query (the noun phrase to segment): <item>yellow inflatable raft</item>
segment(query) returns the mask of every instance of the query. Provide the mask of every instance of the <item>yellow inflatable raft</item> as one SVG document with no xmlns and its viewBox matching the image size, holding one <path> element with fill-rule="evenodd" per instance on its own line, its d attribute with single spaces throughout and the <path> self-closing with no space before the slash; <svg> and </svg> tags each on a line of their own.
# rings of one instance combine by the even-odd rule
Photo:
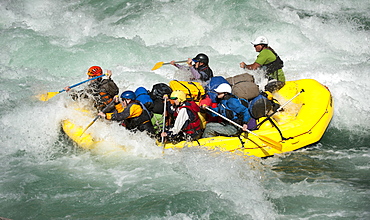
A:
<svg viewBox="0 0 370 220">
<path fill-rule="evenodd" d="M 107 138 L 102 138 L 97 135 L 94 131 L 94 129 L 86 130 L 89 122 L 91 123 L 94 117 L 90 111 L 82 110 L 75 106 L 73 107 L 74 111 L 75 117 L 63 120 L 61 124 L 62 124 L 62 128 L 65 134 L 72 140 L 80 147 L 84 149 L 89 150 L 97 154 L 107 154 L 114 153 L 118 151 L 126 151 L 126 147 L 121 143 L 117 141 Z M 82 119 L 88 119 L 86 120 Z M 97 124 L 94 125 L 97 126 Z"/>
<path fill-rule="evenodd" d="M 262 124 L 258 130 L 255 130 L 250 133 L 246 132 L 239 137 L 227 137 L 221 136 L 209 138 L 203 138 L 193 142 L 165 143 L 164 144 L 157 142 L 159 146 L 165 149 L 172 149 L 188 147 L 204 147 L 211 150 L 226 151 L 248 156 L 265 157 L 286 152 L 290 152 L 317 142 L 321 139 L 331 120 L 333 115 L 333 100 L 330 91 L 323 85 L 312 79 L 304 79 L 295 81 L 288 81 L 284 87 L 274 94 L 274 98 L 278 100 L 280 104 L 284 106 L 283 110 L 275 114 L 271 117 L 281 132 L 268 121 Z M 99 153 L 104 152 L 104 153 L 118 150 L 126 150 L 125 147 L 111 140 L 97 138 L 92 129 L 83 132 L 88 122 L 83 125 L 77 125 L 73 120 L 69 119 L 62 122 L 63 131 L 79 146 L 85 149 L 92 150 Z M 88 120 L 90 121 L 95 117 L 91 115 Z M 258 120 L 260 122 L 265 118 L 262 118 Z M 100 122 L 100 126 L 104 125 Z"/>
<path fill-rule="evenodd" d="M 295 81 L 288 81 L 284 87 L 274 94 L 274 98 L 278 100 L 281 105 L 284 105 L 283 111 L 278 112 L 271 117 L 273 121 L 277 126 L 279 130 L 268 121 L 262 124 L 259 129 L 251 132 L 246 132 L 239 137 L 227 137 L 221 136 L 209 138 L 203 138 L 192 142 L 166 143 L 162 147 L 166 149 L 199 146 L 205 147 L 211 150 L 216 150 L 232 152 L 248 156 L 265 157 L 286 152 L 290 152 L 317 142 L 321 139 L 331 120 L 333 115 L 333 100 L 330 92 L 327 87 L 312 79 L 303 79 Z M 258 123 L 265 119 L 261 118 Z"/>
</svg>

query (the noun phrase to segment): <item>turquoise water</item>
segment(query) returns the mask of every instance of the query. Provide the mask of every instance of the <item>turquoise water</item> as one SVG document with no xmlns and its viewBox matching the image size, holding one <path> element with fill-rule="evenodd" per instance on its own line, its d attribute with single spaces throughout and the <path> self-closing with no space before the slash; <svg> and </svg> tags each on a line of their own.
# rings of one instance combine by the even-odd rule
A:
<svg viewBox="0 0 370 220">
<path fill-rule="evenodd" d="M 130 1 L 15 0 L 0 2 L 0 78 L 0 143 L 0 217 L 17 219 L 370 219 L 370 186 L 369 157 L 370 105 L 365 96 L 370 93 L 370 42 L 370 9 L 367 1 L 294 1 L 290 0 L 244 1 L 185 0 Z M 63 92 L 47 102 L 40 102 L 33 96 L 49 91 L 56 91 L 86 79 L 85 71 L 94 64 L 113 71 L 113 78 L 122 91 L 143 86 L 150 88 L 155 83 L 184 78 L 174 67 L 164 66 L 154 72 L 149 70 L 159 61 L 183 60 L 202 52 L 210 56 L 210 64 L 216 75 L 231 76 L 243 73 L 239 66 L 240 62 L 252 63 L 257 55 L 249 42 L 259 35 L 265 35 L 285 63 L 284 71 L 288 80 L 312 78 L 329 87 L 334 96 L 336 108 L 332 122 L 322 140 L 318 143 L 298 151 L 265 159 L 247 159 L 200 149 L 190 149 L 162 152 L 151 139 L 142 134 L 133 135 L 112 124 L 113 134 L 99 128 L 97 121 L 90 129 L 96 129 L 104 137 L 119 139 L 128 148 L 127 152 L 104 156 L 76 148 L 61 132 L 59 123 L 71 113 L 64 106 L 72 101 Z"/>
</svg>

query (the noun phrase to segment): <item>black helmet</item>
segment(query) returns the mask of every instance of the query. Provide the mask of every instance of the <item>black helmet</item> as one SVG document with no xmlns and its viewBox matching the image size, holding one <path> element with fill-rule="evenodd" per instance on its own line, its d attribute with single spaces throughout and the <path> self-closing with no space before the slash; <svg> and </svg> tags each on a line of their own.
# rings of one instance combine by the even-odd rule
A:
<svg viewBox="0 0 370 220">
<path fill-rule="evenodd" d="M 202 53 L 199 54 L 194 58 L 193 59 L 194 62 L 201 62 L 207 65 L 208 65 L 209 61 L 209 60 L 208 56 Z"/>
</svg>

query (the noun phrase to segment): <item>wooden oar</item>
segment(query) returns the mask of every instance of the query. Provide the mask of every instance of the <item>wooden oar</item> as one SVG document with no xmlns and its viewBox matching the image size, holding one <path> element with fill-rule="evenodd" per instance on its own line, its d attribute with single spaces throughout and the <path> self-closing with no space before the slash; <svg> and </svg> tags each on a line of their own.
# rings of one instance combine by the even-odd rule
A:
<svg viewBox="0 0 370 220">
<path fill-rule="evenodd" d="M 167 65 L 172 63 L 168 62 L 166 63 L 162 62 L 158 62 L 158 64 L 157 62 L 151 70 L 152 70 L 152 71 L 160 68 L 161 67 L 163 66 L 161 65 Z M 184 61 L 177 61 L 174 63 L 184 63 L 188 61 L 186 60 Z"/>
<path fill-rule="evenodd" d="M 279 143 L 267 137 L 260 135 L 257 134 L 247 129 L 246 131 L 251 134 L 255 135 L 257 137 L 263 142 L 275 149 L 281 151 L 282 147 L 283 146 Z M 207 110 L 215 114 L 231 123 L 236 126 L 242 129 L 244 127 L 231 120 L 227 118 L 215 111 L 207 107 L 205 107 Z"/>
<path fill-rule="evenodd" d="M 61 90 L 57 92 L 48 92 L 45 94 L 41 94 L 37 96 L 40 101 L 47 101 L 56 95 L 65 91 L 67 90 L 64 89 L 62 90 Z M 81 82 L 73 85 L 69 87 L 72 88 L 73 88 L 89 81 L 105 76 L 107 74 L 103 74 L 103 75 L 98 76 Z"/>
<path fill-rule="evenodd" d="M 88 126 L 84 129 L 80 136 L 81 137 L 86 131 L 90 126 L 93 126 L 91 125 L 95 123 L 94 122 L 100 117 L 99 115 L 95 117 L 92 122 L 90 122 Z M 104 114 L 106 110 L 113 105 L 114 101 L 114 98 L 102 111 Z"/>
</svg>

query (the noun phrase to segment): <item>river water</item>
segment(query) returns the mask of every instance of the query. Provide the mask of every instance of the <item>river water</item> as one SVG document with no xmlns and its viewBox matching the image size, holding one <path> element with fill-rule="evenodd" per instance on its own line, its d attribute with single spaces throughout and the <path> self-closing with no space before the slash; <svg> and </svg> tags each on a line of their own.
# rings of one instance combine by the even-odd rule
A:
<svg viewBox="0 0 370 220">
<path fill-rule="evenodd" d="M 224 0 L 145 0 L 139 1 L 117 0 L 106 1 L 90 0 L 1 0 L 0 5 L 0 93 L 0 160 L 0 217 L 15 219 L 238 219 L 369 219 L 370 213 L 370 143 L 370 103 L 366 97 L 370 92 L 370 10 L 368 1 L 360 0 L 297 1 L 289 0 Z M 297 151 L 264 159 L 256 158 L 242 158 L 232 155 L 192 148 L 162 152 L 151 139 L 142 134 L 132 134 L 117 127 L 116 131 L 108 135 L 104 129 L 99 130 L 103 135 L 120 138 L 129 150 L 118 154 L 101 155 L 77 148 L 61 131 L 60 123 L 70 113 L 64 106 L 72 100 L 63 92 L 47 102 L 40 102 L 34 96 L 47 91 L 56 91 L 86 79 L 86 70 L 94 64 L 113 71 L 113 78 L 122 91 L 143 86 L 150 89 L 153 84 L 182 78 L 173 66 L 163 66 L 154 72 L 150 70 L 158 61 L 184 60 L 201 52 L 209 55 L 211 67 L 216 75 L 231 76 L 243 73 L 239 66 L 240 62 L 252 63 L 257 55 L 249 41 L 260 35 L 265 35 L 284 62 L 284 69 L 287 80 L 313 78 L 330 88 L 335 101 L 335 111 L 333 119 L 321 142 Z M 99 122 L 90 129 L 99 129 Z"/>
</svg>

